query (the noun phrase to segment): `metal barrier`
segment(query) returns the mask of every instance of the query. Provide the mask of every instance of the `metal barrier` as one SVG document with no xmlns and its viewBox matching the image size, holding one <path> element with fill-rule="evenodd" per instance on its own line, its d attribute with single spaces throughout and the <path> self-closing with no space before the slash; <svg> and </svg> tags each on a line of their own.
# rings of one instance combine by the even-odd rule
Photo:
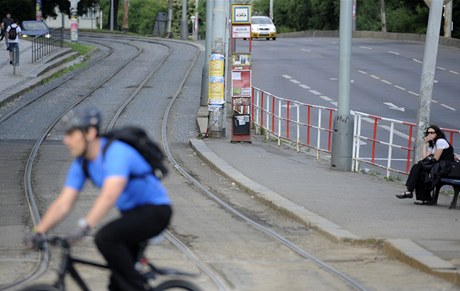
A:
<svg viewBox="0 0 460 291">
<path fill-rule="evenodd" d="M 265 133 L 267 138 L 276 137 L 279 146 L 282 140 L 292 142 L 298 152 L 302 146 L 316 150 L 316 158 L 319 159 L 321 152 L 331 153 L 333 125 L 334 115 L 337 109 L 313 105 L 287 99 L 281 98 L 253 86 L 252 103 L 252 119 L 257 134 Z M 352 171 L 360 171 L 360 164 L 367 164 L 385 170 L 384 175 L 389 179 L 391 172 L 407 174 L 410 169 L 414 147 L 414 123 L 376 116 L 360 112 L 352 112 L 354 119 L 354 132 L 352 162 Z M 460 130 L 442 128 L 452 146 L 460 143 Z"/>
<path fill-rule="evenodd" d="M 63 47 L 64 34 L 64 30 L 61 26 L 61 28 L 52 29 L 49 34 L 44 35 L 35 37 L 32 40 L 32 63 L 36 62 L 40 60 L 54 51 L 58 49 Z"/>
</svg>

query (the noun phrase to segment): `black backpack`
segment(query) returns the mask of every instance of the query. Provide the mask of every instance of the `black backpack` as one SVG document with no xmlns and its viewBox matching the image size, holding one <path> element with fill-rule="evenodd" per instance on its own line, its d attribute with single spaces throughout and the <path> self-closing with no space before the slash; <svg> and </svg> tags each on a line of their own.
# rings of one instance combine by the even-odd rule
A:
<svg viewBox="0 0 460 291">
<path fill-rule="evenodd" d="M 133 175 L 129 178 L 142 178 L 150 174 L 152 174 L 161 179 L 167 175 L 168 171 L 163 162 L 165 157 L 160 147 L 152 140 L 148 136 L 144 129 L 132 126 L 113 130 L 102 136 L 108 139 L 102 151 L 103 158 L 109 147 L 113 141 L 117 140 L 128 144 L 137 150 L 149 164 L 152 170 L 149 172 L 139 175 Z M 87 160 L 83 159 L 82 165 L 84 173 L 87 178 L 91 178 L 88 169 Z"/>
<path fill-rule="evenodd" d="M 16 28 L 13 28 L 10 24 L 10 28 L 9 32 L 8 37 L 10 40 L 15 40 L 17 36 L 17 32 Z"/>
</svg>

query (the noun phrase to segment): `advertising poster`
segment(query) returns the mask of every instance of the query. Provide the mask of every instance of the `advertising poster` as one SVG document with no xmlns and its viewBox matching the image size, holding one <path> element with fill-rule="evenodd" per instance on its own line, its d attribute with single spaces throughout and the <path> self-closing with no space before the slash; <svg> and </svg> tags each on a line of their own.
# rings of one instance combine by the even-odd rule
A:
<svg viewBox="0 0 460 291">
<path fill-rule="evenodd" d="M 209 64 L 209 76 L 218 77 L 223 77 L 224 75 L 224 56 L 220 54 L 211 54 Z"/>
<path fill-rule="evenodd" d="M 208 89 L 208 103 L 212 105 L 219 104 L 223 104 L 225 103 L 224 96 L 224 77 L 212 77 L 210 76 L 209 80 L 210 78 Z"/>
</svg>

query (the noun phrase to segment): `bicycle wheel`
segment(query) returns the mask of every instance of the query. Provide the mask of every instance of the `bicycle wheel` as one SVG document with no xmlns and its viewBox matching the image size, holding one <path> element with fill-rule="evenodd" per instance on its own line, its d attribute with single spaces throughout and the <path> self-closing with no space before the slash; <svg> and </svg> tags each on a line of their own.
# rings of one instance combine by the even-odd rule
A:
<svg viewBox="0 0 460 291">
<path fill-rule="evenodd" d="M 200 288 L 193 283 L 185 280 L 177 279 L 172 279 L 174 280 L 169 280 L 164 282 L 160 284 L 156 287 L 154 289 L 155 291 L 170 290 L 180 290 L 197 291 L 201 291 L 201 288 Z"/>
<path fill-rule="evenodd" d="M 59 291 L 59 289 L 58 289 L 52 285 L 46 284 L 34 284 L 36 285 L 31 285 L 20 290 L 23 291 Z"/>
</svg>

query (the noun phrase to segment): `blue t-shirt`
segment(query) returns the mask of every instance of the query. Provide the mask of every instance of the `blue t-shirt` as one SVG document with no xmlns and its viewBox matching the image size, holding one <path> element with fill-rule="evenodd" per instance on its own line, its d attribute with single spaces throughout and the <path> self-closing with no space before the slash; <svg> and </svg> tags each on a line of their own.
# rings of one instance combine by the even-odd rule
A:
<svg viewBox="0 0 460 291">
<path fill-rule="evenodd" d="M 97 187 L 101 188 L 106 178 L 115 176 L 128 178 L 128 183 L 116 202 L 116 207 L 121 211 L 126 211 L 141 205 L 170 205 L 171 203 L 166 190 L 159 180 L 152 174 L 142 176 L 143 174 L 151 172 L 151 168 L 145 160 L 134 148 L 129 145 L 119 141 L 113 141 L 109 146 L 104 156 L 102 152 L 107 139 L 101 138 L 100 152 L 96 159 L 88 161 L 88 172 L 93 182 Z M 86 180 L 82 165 L 83 158 L 76 158 L 71 165 L 66 180 L 65 185 L 78 191 L 82 190 Z"/>
</svg>

